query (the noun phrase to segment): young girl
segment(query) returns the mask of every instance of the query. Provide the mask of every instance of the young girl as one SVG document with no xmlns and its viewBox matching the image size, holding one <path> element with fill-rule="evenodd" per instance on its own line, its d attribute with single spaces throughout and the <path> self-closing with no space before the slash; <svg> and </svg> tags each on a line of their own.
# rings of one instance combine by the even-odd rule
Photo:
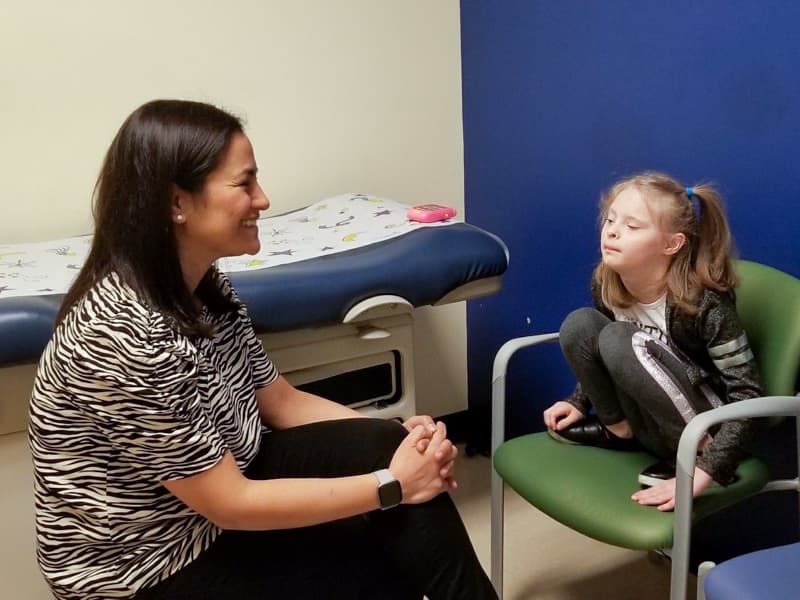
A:
<svg viewBox="0 0 800 600">
<path fill-rule="evenodd" d="M 601 261 L 593 273 L 592 292 L 595 308 L 579 308 L 566 318 L 559 333 L 562 350 L 579 383 L 570 398 L 557 402 L 543 412 L 549 433 L 558 440 L 622 450 L 641 446 L 663 460 L 642 472 L 639 481 L 650 486 L 633 494 L 632 500 L 667 511 L 675 507 L 674 460 L 680 435 L 687 422 L 698 413 L 726 403 L 759 396 L 761 392 L 756 363 L 735 309 L 734 288 L 737 282 L 731 263 L 731 236 L 718 192 L 708 185 L 685 187 L 666 175 L 646 172 L 618 182 L 601 201 Z M 694 478 L 695 497 L 715 481 L 724 485 L 730 483 L 752 437 L 752 424 L 745 420 L 722 425 L 703 440 Z M 587 416 L 593 406 L 597 416 Z"/>
</svg>

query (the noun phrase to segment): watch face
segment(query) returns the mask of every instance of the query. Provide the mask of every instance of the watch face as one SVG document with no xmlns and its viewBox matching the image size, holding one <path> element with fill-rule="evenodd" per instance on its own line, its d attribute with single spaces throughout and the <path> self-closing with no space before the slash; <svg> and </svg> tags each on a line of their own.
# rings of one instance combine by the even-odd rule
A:
<svg viewBox="0 0 800 600">
<path fill-rule="evenodd" d="M 402 499 L 402 489 L 400 483 L 395 480 L 383 484 L 378 487 L 379 498 L 381 506 L 384 509 L 393 507 L 401 503 Z"/>
</svg>

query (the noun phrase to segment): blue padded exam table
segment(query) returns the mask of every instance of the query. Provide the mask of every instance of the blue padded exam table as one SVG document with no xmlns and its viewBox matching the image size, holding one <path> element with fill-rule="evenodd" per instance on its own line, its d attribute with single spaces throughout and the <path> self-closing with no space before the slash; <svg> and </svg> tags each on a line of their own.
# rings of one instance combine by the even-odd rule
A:
<svg viewBox="0 0 800 600">
<path fill-rule="evenodd" d="M 371 297 L 391 294 L 405 299 L 415 307 L 434 304 L 468 283 L 499 278 L 505 271 L 508 264 L 505 245 L 495 236 L 469 224 L 460 223 L 444 227 L 419 229 L 403 236 L 353 250 L 259 270 L 229 273 L 231 281 L 248 308 L 257 334 L 340 323 L 352 307 Z M 54 322 L 63 294 L 4 298 L 0 294 L 0 365 L 37 361 L 52 333 Z"/>
<path fill-rule="evenodd" d="M 296 386 L 327 380 L 364 395 L 353 407 L 370 414 L 393 418 L 414 415 L 413 308 L 460 301 L 497 292 L 508 265 L 508 251 L 501 239 L 466 222 L 438 226 L 421 226 L 398 236 L 367 243 L 355 248 L 263 268 L 249 268 L 255 261 L 238 270 L 227 268 L 222 260 L 218 266 L 229 275 L 242 300 L 246 303 L 257 334 L 277 367 Z M 64 292 L 24 295 L 9 296 L 16 274 L 38 262 L 8 246 L 0 246 L 0 379 L 6 367 L 36 363 L 50 336 Z M 402 226 L 416 225 L 405 219 L 406 205 L 394 205 L 361 195 L 336 197 L 339 204 L 327 203 L 339 221 L 329 226 L 318 225 L 314 204 L 300 212 L 260 220 L 263 249 L 271 250 L 269 234 L 291 229 L 291 221 L 312 221 L 317 233 L 305 238 L 318 243 L 317 235 L 332 233 L 349 242 L 365 229 L 359 225 L 350 237 L 341 235 L 348 208 L 362 203 L 369 219 L 383 223 L 390 208 Z M 43 247 L 38 263 L 63 259 L 68 247 Z M 58 241 L 85 252 L 91 239 L 82 237 Z M 74 256 L 70 269 L 80 268 L 80 256 Z M 365 385 L 376 386 L 375 394 L 362 392 Z M 355 381 L 364 373 L 369 383 Z M 336 392 L 333 387 L 317 393 Z"/>
</svg>

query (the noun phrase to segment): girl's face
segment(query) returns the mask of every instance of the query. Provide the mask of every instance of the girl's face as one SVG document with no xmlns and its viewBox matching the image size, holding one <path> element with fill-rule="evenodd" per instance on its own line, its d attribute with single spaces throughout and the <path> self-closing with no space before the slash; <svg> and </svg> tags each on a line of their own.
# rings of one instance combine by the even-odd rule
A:
<svg viewBox="0 0 800 600">
<path fill-rule="evenodd" d="M 685 240 L 683 234 L 674 234 L 662 231 L 638 187 L 632 184 L 619 193 L 608 208 L 601 232 L 601 253 L 603 263 L 622 277 L 635 277 L 641 279 L 651 277 L 663 277 L 669 266 L 673 256 L 680 248 Z"/>
<path fill-rule="evenodd" d="M 185 270 L 190 266 L 205 269 L 220 257 L 257 253 L 260 248 L 257 220 L 261 211 L 269 208 L 269 201 L 257 181 L 257 167 L 251 144 L 245 134 L 237 132 L 232 136 L 228 147 L 219 165 L 207 176 L 203 189 L 197 193 L 189 193 L 181 190 L 177 192 L 177 200 L 173 206 L 173 217 L 181 262 Z"/>
</svg>

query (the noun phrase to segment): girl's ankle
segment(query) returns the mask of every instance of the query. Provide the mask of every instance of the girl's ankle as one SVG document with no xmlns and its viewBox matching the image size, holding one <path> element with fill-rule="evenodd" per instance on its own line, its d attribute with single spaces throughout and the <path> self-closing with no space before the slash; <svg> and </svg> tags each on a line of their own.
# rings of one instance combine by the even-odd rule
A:
<svg viewBox="0 0 800 600">
<path fill-rule="evenodd" d="M 627 421 L 624 420 L 619 422 L 612 425 L 607 425 L 605 426 L 607 430 L 618 438 L 623 439 L 631 439 L 633 435 L 632 431 Z"/>
</svg>

